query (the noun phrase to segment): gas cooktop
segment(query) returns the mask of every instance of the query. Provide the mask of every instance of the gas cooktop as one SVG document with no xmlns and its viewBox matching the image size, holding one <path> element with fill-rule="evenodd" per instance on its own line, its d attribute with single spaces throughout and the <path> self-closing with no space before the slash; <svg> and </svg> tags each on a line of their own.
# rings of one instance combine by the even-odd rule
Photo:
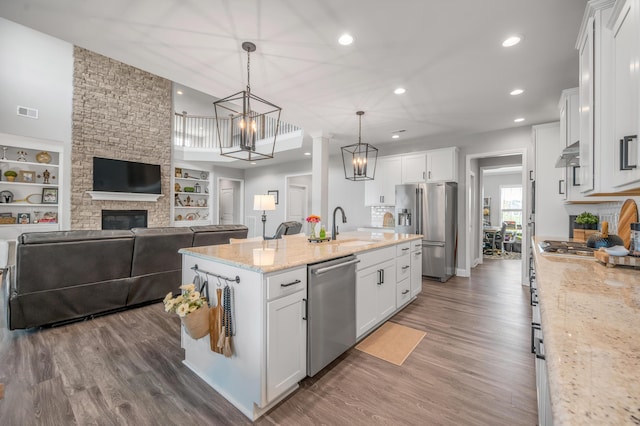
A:
<svg viewBox="0 0 640 426">
<path fill-rule="evenodd" d="M 566 254 L 571 254 L 583 256 L 593 256 L 594 248 L 587 247 L 586 242 L 573 242 L 563 241 L 545 240 L 539 244 L 542 251 L 549 253 Z"/>
</svg>

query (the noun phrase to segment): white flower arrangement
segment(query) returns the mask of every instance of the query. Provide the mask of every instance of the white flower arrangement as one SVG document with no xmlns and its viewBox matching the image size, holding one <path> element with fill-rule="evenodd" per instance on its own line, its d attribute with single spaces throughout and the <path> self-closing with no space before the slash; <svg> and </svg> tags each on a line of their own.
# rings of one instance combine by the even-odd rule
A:
<svg viewBox="0 0 640 426">
<path fill-rule="evenodd" d="M 165 312 L 176 312 L 180 317 L 184 317 L 200 308 L 201 307 L 206 304 L 206 299 L 202 297 L 199 291 L 196 291 L 194 284 L 186 284 L 179 287 L 182 290 L 180 295 L 174 298 L 171 292 L 166 295 L 163 302 L 165 307 Z"/>
</svg>

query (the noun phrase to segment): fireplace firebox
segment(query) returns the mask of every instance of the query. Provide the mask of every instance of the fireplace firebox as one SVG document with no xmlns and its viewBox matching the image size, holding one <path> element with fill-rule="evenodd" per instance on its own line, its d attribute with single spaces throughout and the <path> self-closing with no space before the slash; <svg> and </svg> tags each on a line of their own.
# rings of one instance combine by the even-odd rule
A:
<svg viewBox="0 0 640 426">
<path fill-rule="evenodd" d="M 148 214 L 147 210 L 102 210 L 102 230 L 127 230 L 139 227 L 147 227 L 147 218 Z"/>
</svg>

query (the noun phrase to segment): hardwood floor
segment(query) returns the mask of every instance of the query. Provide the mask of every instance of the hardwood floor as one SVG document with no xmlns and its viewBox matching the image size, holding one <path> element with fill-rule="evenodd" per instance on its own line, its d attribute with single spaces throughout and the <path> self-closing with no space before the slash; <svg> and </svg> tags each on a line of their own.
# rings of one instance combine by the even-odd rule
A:
<svg viewBox="0 0 640 426">
<path fill-rule="evenodd" d="M 418 299 L 394 317 L 392 321 L 426 331 L 427 335 L 400 368 L 352 348 L 317 376 L 303 380 L 300 389 L 255 423 L 259 424 L 306 425 L 371 425 L 533 425 L 537 422 L 534 361 L 529 351 L 530 306 L 527 287 L 520 287 L 520 261 L 487 260 L 473 270 L 471 279 L 454 277 L 447 284 L 424 280 L 424 290 Z M 56 328 L 31 331 L 7 331 L 3 313 L 0 334 L 0 382 L 5 384 L 4 399 L 0 400 L 0 425 L 65 425 L 69 424 L 132 425 L 198 425 L 251 424 L 242 414 L 183 365 L 178 316 L 166 314 L 161 303 Z"/>
</svg>

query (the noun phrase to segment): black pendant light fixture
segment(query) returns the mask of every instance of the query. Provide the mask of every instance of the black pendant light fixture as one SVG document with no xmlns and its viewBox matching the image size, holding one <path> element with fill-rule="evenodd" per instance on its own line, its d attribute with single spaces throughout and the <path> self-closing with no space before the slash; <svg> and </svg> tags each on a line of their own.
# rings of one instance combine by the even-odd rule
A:
<svg viewBox="0 0 640 426">
<path fill-rule="evenodd" d="M 356 113 L 359 117 L 359 126 L 358 143 L 342 147 L 343 165 L 346 179 L 356 181 L 373 180 L 375 176 L 376 165 L 377 161 L 378 149 L 367 143 L 361 143 L 361 119 L 364 114 L 363 110 Z"/>
<path fill-rule="evenodd" d="M 256 51 L 256 44 L 249 42 L 242 42 L 242 49 L 247 52 L 247 84 L 246 89 L 214 102 L 216 124 L 220 154 L 227 157 L 248 161 L 253 161 L 273 158 L 276 139 L 279 129 L 281 108 L 251 93 L 250 80 L 250 53 Z"/>
</svg>

